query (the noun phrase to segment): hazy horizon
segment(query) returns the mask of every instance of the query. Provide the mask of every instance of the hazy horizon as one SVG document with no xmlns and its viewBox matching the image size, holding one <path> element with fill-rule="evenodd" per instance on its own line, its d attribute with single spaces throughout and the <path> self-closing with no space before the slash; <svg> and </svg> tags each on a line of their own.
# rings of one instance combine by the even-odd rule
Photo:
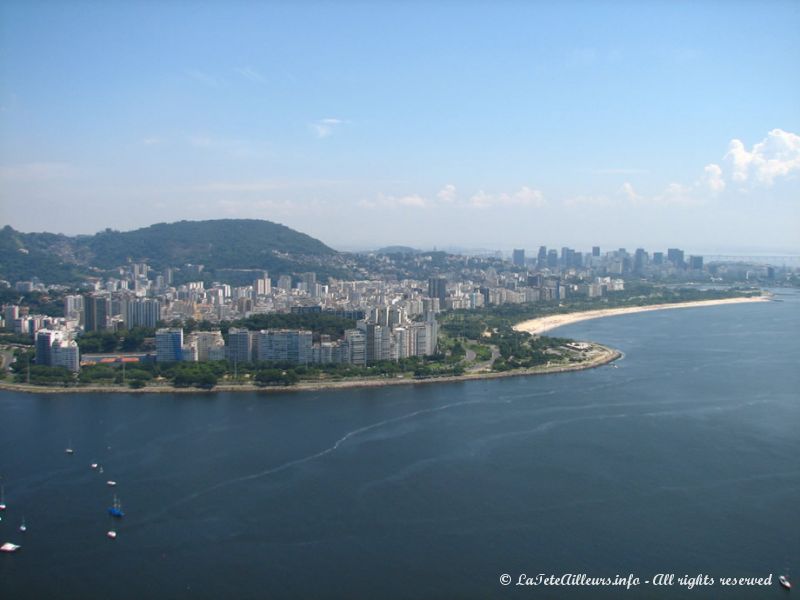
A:
<svg viewBox="0 0 800 600">
<path fill-rule="evenodd" d="M 549 4 L 473 3 L 363 5 L 358 3 L 316 4 L 124 4 L 6 2 L 0 8 L 0 221 L 20 230 L 89 235 L 107 228 L 129 230 L 161 222 L 226 218 L 259 218 L 281 223 L 339 249 L 366 249 L 392 245 L 535 250 L 540 245 L 661 250 L 671 246 L 698 253 L 800 254 L 800 80 L 795 76 L 800 48 L 800 5 L 790 2 L 621 5 L 613 2 Z"/>
</svg>

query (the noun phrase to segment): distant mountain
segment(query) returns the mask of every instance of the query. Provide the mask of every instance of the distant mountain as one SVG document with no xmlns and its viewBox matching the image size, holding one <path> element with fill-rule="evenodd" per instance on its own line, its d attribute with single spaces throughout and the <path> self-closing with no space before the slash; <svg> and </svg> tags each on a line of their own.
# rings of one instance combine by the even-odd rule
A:
<svg viewBox="0 0 800 600">
<path fill-rule="evenodd" d="M 375 254 L 418 254 L 422 252 L 420 250 L 405 246 L 387 246 L 389 247 L 384 247 L 377 250 Z"/>
<path fill-rule="evenodd" d="M 324 274 L 340 274 L 342 263 L 337 252 L 316 239 L 282 225 L 262 220 L 227 219 L 203 221 L 182 221 L 175 223 L 162 223 L 127 232 L 107 230 L 91 236 L 67 236 L 48 233 L 21 233 L 8 226 L 0 230 L 0 278 L 13 282 L 37 277 L 48 283 L 72 282 L 84 274 L 99 270 L 106 270 L 132 262 L 147 262 L 152 268 L 179 267 L 186 264 L 203 264 L 207 272 L 223 269 L 265 269 L 273 275 L 311 270 Z"/>
</svg>

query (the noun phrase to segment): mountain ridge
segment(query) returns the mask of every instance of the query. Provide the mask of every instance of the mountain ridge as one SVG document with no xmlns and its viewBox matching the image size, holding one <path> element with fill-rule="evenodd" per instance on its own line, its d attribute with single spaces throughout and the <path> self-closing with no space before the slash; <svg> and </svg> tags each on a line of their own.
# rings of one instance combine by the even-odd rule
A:
<svg viewBox="0 0 800 600">
<path fill-rule="evenodd" d="M 179 267 L 186 264 L 201 264 L 212 272 L 217 269 L 261 269 L 277 274 L 324 268 L 328 262 L 334 262 L 339 253 L 313 237 L 272 221 L 252 219 L 219 219 L 198 221 L 183 220 L 172 223 L 159 223 L 126 232 L 107 229 L 92 235 L 70 236 L 46 232 L 24 233 L 7 226 L 0 230 L 0 279 L 15 281 L 36 277 L 49 283 L 68 283 L 100 271 L 108 270 L 132 262 L 147 262 L 152 268 Z"/>
</svg>

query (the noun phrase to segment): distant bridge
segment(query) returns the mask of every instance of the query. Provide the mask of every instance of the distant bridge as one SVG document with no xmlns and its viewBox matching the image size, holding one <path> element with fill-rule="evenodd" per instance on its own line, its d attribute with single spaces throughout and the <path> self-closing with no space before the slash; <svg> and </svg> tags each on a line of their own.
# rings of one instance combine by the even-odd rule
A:
<svg viewBox="0 0 800 600">
<path fill-rule="evenodd" d="M 733 263 L 743 263 L 776 266 L 800 266 L 800 256 L 794 255 L 775 255 L 771 256 L 763 255 L 707 255 L 702 255 L 706 263 L 718 262 Z"/>
</svg>

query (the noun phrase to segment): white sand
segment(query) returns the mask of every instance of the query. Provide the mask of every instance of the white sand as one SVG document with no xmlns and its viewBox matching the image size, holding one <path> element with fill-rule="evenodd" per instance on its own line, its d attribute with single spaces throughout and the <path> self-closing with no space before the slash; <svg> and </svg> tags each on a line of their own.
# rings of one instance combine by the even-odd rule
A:
<svg viewBox="0 0 800 600">
<path fill-rule="evenodd" d="M 692 308 L 749 302 L 760 302 L 770 300 L 764 296 L 752 297 L 731 298 L 666 304 L 660 304 L 645 306 L 602 309 L 565 314 L 560 314 L 547 316 L 522 322 L 514 326 L 514 330 L 527 332 L 533 334 L 540 334 L 559 327 L 590 319 L 658 310 L 684 308 Z"/>
</svg>

